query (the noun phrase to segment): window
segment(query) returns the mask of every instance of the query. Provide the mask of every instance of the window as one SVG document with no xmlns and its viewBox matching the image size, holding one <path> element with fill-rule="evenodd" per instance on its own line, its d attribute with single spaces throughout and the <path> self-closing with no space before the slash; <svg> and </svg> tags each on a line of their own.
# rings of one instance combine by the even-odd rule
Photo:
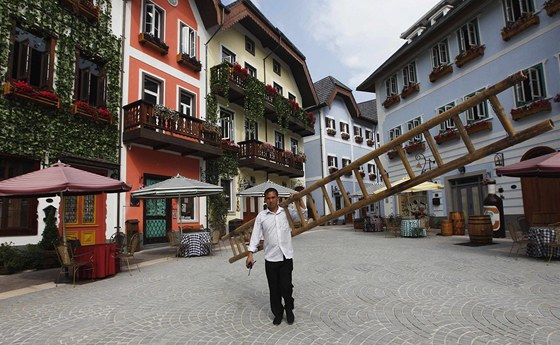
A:
<svg viewBox="0 0 560 345">
<path fill-rule="evenodd" d="M 389 130 L 389 140 L 391 141 L 395 139 L 401 135 L 402 134 L 402 130 L 400 125 Z"/>
<path fill-rule="evenodd" d="M 340 129 L 341 133 L 345 133 L 349 134 L 349 125 L 346 123 L 341 121 L 340 124 Z"/>
<path fill-rule="evenodd" d="M 277 131 L 274 132 L 275 136 L 275 147 L 277 147 L 279 149 L 284 150 L 285 145 L 284 144 L 284 134 L 281 133 Z"/>
<path fill-rule="evenodd" d="M 288 100 L 292 101 L 296 101 L 296 96 L 289 92 L 288 93 Z"/>
<path fill-rule="evenodd" d="M 444 131 L 451 130 L 456 128 L 454 122 L 451 118 L 440 124 L 440 131 Z M 450 103 L 437 109 L 437 114 L 441 114 L 450 109 L 455 105 L 454 102 Z"/>
<path fill-rule="evenodd" d="M 466 113 L 467 125 L 484 119 L 489 118 L 487 101 L 486 100 L 467 110 Z M 481 89 L 464 97 L 465 101 L 476 95 L 476 94 L 481 92 L 485 89 Z"/>
<path fill-rule="evenodd" d="M 354 135 L 356 136 L 360 136 L 361 138 L 362 134 L 362 128 L 358 126 L 353 126 Z"/>
<path fill-rule="evenodd" d="M 345 167 L 351 163 L 351 160 L 346 158 L 342 158 L 342 168 L 344 168 Z"/>
<path fill-rule="evenodd" d="M 253 121 L 246 118 L 245 121 L 245 140 L 258 140 L 258 125 L 256 121 Z"/>
<path fill-rule="evenodd" d="M 64 217 L 66 225 L 92 225 L 97 223 L 95 215 L 96 213 L 96 195 L 83 195 L 81 196 L 66 196 L 64 199 L 65 203 L 64 208 Z"/>
<path fill-rule="evenodd" d="M 13 49 L 11 53 L 10 75 L 12 79 L 25 81 L 35 88 L 50 88 L 52 85 L 53 63 L 50 59 L 54 53 L 54 45 L 51 38 L 45 38 L 24 30 L 18 26 L 15 29 L 13 44 Z"/>
<path fill-rule="evenodd" d="M 245 64 L 244 65 L 247 70 L 249 75 L 255 78 L 257 77 L 257 72 L 256 68 L 245 62 Z"/>
<path fill-rule="evenodd" d="M 389 97 L 398 94 L 398 92 L 397 75 L 395 74 L 385 80 L 386 92 L 386 96 Z"/>
<path fill-rule="evenodd" d="M 104 65 L 99 64 L 92 60 L 82 56 L 79 56 L 77 60 L 77 68 L 78 72 L 75 87 L 75 91 L 76 99 L 82 101 L 86 102 L 92 106 L 97 107 L 105 105 L 106 85 L 106 77 Z"/>
<path fill-rule="evenodd" d="M 530 13 L 534 12 L 534 7 L 533 0 L 505 0 L 503 3 L 507 23 L 515 22 L 522 17 Z"/>
<path fill-rule="evenodd" d="M 546 97 L 546 93 L 544 80 L 543 67 L 541 63 L 523 71 L 523 73 L 528 77 L 525 80 L 515 85 L 516 106 L 518 107 Z"/>
<path fill-rule="evenodd" d="M 163 86 L 161 81 L 153 77 L 144 74 L 143 83 L 143 94 L 142 99 L 147 102 L 151 104 L 162 104 Z"/>
<path fill-rule="evenodd" d="M 468 50 L 472 47 L 478 46 L 479 42 L 478 23 L 476 19 L 475 19 L 462 26 L 457 32 L 457 38 L 459 45 L 459 52 L 462 53 Z"/>
<path fill-rule="evenodd" d="M 193 29 L 182 23 L 180 25 L 180 53 L 188 55 L 190 57 L 197 57 L 197 32 Z"/>
<path fill-rule="evenodd" d="M 331 167 L 337 168 L 338 166 L 338 160 L 336 156 L 332 156 L 330 154 L 327 158 L 328 166 Z"/>
<path fill-rule="evenodd" d="M 164 34 L 163 30 L 164 26 L 164 11 L 153 3 L 148 1 L 147 1 L 144 8 L 144 33 L 147 33 L 151 35 L 156 39 L 163 40 Z"/>
<path fill-rule="evenodd" d="M 432 59 L 433 67 L 435 68 L 444 65 L 449 64 L 449 57 L 448 53 L 449 49 L 448 48 L 448 44 L 447 40 L 445 40 L 440 42 L 432 48 Z"/>
<path fill-rule="evenodd" d="M 406 86 L 412 85 L 417 83 L 417 79 L 416 72 L 415 62 L 411 62 L 403 68 L 403 85 Z"/>
<path fill-rule="evenodd" d="M 228 211 L 234 211 L 233 198 L 231 197 L 232 195 L 232 187 L 233 185 L 231 180 L 226 179 L 222 179 L 220 182 L 221 186 L 223 187 L 223 191 L 225 196 L 226 202 L 228 206 Z"/>
<path fill-rule="evenodd" d="M 193 197 L 183 197 L 182 199 L 181 197 L 180 216 L 180 220 L 181 224 L 183 222 L 192 221 L 196 220 L 196 207 L 195 198 Z"/>
<path fill-rule="evenodd" d="M 411 120 L 412 121 L 407 122 L 407 130 L 410 131 L 421 124 L 421 118 L 419 117 L 416 118 Z M 423 140 L 423 136 L 422 133 L 421 133 L 417 135 L 410 140 L 409 139 L 409 143 L 419 142 Z"/>
<path fill-rule="evenodd" d="M 376 168 L 374 164 L 368 163 L 367 166 L 367 170 L 368 174 L 374 174 L 375 176 L 376 172 Z"/>
<path fill-rule="evenodd" d="M 279 62 L 277 60 L 273 59 L 273 69 L 274 73 L 275 73 L 280 76 L 281 74 L 281 66 Z"/>
<path fill-rule="evenodd" d="M 368 140 L 373 140 L 373 134 L 372 130 L 366 129 L 365 130 L 365 138 L 366 140 L 370 139 Z"/>
<path fill-rule="evenodd" d="M 255 55 L 255 45 L 254 41 L 247 36 L 245 36 L 245 47 L 246 51 L 252 54 L 253 55 Z"/>
<path fill-rule="evenodd" d="M 234 113 L 230 111 L 223 108 L 220 108 L 220 113 L 221 131 L 222 139 L 226 140 L 230 140 L 232 141 L 234 140 L 233 135 L 233 128 L 234 128 L 233 124 L 234 116 L 233 118 Z"/>
<path fill-rule="evenodd" d="M 180 90 L 179 101 L 179 112 L 182 116 L 187 117 L 194 117 L 195 115 L 194 107 L 195 105 L 195 95 L 185 90 Z"/>
<path fill-rule="evenodd" d="M 222 52 L 221 54 L 222 60 L 232 64 L 235 63 L 236 59 L 236 54 L 231 51 L 228 49 L 222 46 L 221 48 Z"/>
<path fill-rule="evenodd" d="M 298 154 L 299 150 L 299 143 L 297 139 L 291 138 L 290 142 L 291 144 L 291 152 L 294 154 Z"/>
<path fill-rule="evenodd" d="M 37 198 L 0 198 L 0 237 L 4 236 L 25 235 L 37 235 Z M 0 180 L 3 180 L 28 173 L 39 169 L 39 164 L 33 161 L 8 157 L 0 156 Z M 44 216 L 43 211 L 41 211 L 40 220 Z"/>
<path fill-rule="evenodd" d="M 278 95 L 282 96 L 283 94 L 283 90 L 282 86 L 281 86 L 275 82 L 274 81 L 273 86 L 276 91 Z"/>
<path fill-rule="evenodd" d="M 335 120 L 332 118 L 328 117 L 324 118 L 326 119 L 326 128 L 335 129 L 336 129 Z"/>
</svg>

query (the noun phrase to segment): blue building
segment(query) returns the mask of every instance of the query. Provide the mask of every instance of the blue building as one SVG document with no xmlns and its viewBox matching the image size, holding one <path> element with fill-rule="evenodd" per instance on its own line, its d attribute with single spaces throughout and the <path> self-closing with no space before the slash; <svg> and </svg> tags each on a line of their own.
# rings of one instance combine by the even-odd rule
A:
<svg viewBox="0 0 560 345">
<path fill-rule="evenodd" d="M 317 106 L 311 108 L 316 119 L 315 124 L 315 135 L 304 137 L 304 144 L 307 162 L 305 166 L 306 186 L 310 186 L 335 171 L 344 167 L 354 160 L 370 152 L 378 146 L 377 124 L 375 100 L 363 102 L 358 104 L 353 97 L 351 89 L 333 77 L 329 76 L 314 83 L 315 88 L 319 102 Z M 372 162 L 361 167 L 361 171 L 365 184 L 369 187 L 378 183 L 379 177 L 375 164 Z M 326 186 L 332 204 L 336 210 L 345 206 L 341 191 L 335 181 Z M 343 184 L 347 193 L 351 194 L 360 190 L 356 178 L 352 174 L 342 177 Z M 328 206 L 321 192 L 313 194 L 314 202 L 320 215 L 328 214 Z M 350 222 L 353 216 L 362 216 L 369 212 L 376 212 L 376 205 L 371 205 L 369 209 L 365 209 L 354 215 L 347 215 L 345 219 L 339 219 L 340 222 Z"/>
<path fill-rule="evenodd" d="M 556 12 L 559 1 L 529 0 L 481 1 L 461 0 L 441 1 L 401 35 L 407 42 L 368 77 L 357 89 L 377 93 L 377 110 L 381 139 L 385 143 L 465 100 L 487 87 L 518 71 L 524 71 L 528 79 L 499 94 L 498 99 L 509 114 L 516 130 L 523 129 L 549 118 L 558 126 L 560 119 L 560 105 L 559 101 L 560 83 L 559 61 L 560 13 Z M 464 212 L 465 216 L 481 213 L 486 192 L 483 180 L 496 179 L 498 192 L 503 198 L 505 214 L 510 216 L 524 214 L 530 216 L 532 210 L 548 210 L 558 212 L 558 206 L 548 205 L 546 195 L 558 195 L 560 185 L 556 182 L 544 187 L 537 182 L 524 179 L 496 176 L 496 166 L 514 163 L 560 149 L 560 134 L 558 128 L 554 130 L 441 176 L 437 180 L 445 185 L 444 191 L 432 191 L 422 197 L 430 206 L 430 213 L 445 217 L 449 211 Z M 482 103 L 459 115 L 475 146 L 480 147 L 506 135 L 490 104 Z M 459 158 L 467 151 L 458 137 L 455 124 L 450 120 L 430 132 L 438 144 L 438 149 L 444 161 Z M 417 157 L 416 174 L 434 167 L 433 158 L 421 135 L 404 146 L 411 162 Z M 391 181 L 407 175 L 397 158 L 385 157 L 381 160 L 389 173 Z M 385 213 L 402 213 L 408 205 L 395 196 L 386 205 Z M 530 195 L 538 187 L 546 194 Z"/>
</svg>

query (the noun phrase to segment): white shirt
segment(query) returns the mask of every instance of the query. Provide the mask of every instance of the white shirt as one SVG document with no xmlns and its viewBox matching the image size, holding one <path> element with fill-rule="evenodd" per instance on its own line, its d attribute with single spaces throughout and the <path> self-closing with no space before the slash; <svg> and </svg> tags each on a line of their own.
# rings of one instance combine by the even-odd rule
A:
<svg viewBox="0 0 560 345">
<path fill-rule="evenodd" d="M 293 251 L 291 229 L 284 208 L 279 207 L 277 212 L 273 212 L 268 209 L 262 211 L 257 215 L 253 229 L 250 242 L 248 249 L 252 252 L 256 252 L 260 240 L 264 238 L 264 250 L 265 260 L 273 262 L 283 261 L 283 257 L 289 259 L 293 259 Z M 296 210 L 289 210 L 291 216 L 294 221 L 299 221 L 299 216 Z"/>
</svg>

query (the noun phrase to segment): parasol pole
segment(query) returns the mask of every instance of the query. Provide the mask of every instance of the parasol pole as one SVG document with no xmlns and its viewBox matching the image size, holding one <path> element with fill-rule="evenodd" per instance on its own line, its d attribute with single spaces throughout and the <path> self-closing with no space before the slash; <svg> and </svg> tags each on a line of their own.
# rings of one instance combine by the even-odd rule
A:
<svg viewBox="0 0 560 345">
<path fill-rule="evenodd" d="M 61 201 L 60 211 L 61 209 L 60 221 L 62 225 L 62 229 L 63 243 L 66 247 L 67 243 L 66 234 L 66 225 L 64 220 L 65 216 L 65 197 L 63 193 L 63 192 L 60 193 L 61 197 Z"/>
</svg>

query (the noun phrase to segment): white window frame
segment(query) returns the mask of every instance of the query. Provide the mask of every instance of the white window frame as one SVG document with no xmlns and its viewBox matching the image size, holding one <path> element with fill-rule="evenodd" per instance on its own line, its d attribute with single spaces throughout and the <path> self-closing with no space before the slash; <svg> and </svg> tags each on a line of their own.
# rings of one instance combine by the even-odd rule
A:
<svg viewBox="0 0 560 345">
<path fill-rule="evenodd" d="M 196 202 L 196 198 L 194 197 L 183 197 L 185 198 L 181 198 L 181 205 L 179 205 L 179 218 L 178 223 L 182 224 L 185 223 L 196 221 L 198 221 L 198 202 Z M 187 205 L 189 201 L 192 202 L 193 206 L 193 216 L 192 218 L 184 217 L 183 214 L 183 205 L 185 205 L 185 210 L 187 209 L 186 205 Z"/>
<path fill-rule="evenodd" d="M 332 129 L 336 130 L 336 122 L 334 118 L 329 117 L 325 117 L 326 124 L 326 128 L 328 129 Z"/>
<path fill-rule="evenodd" d="M 274 131 L 275 141 L 275 147 L 282 150 L 285 150 L 285 137 L 283 133 L 276 131 Z"/>
<path fill-rule="evenodd" d="M 397 74 L 395 73 L 389 77 L 385 80 L 386 94 L 387 97 L 394 96 L 392 95 L 396 95 L 399 93 L 398 89 Z"/>
<path fill-rule="evenodd" d="M 544 68 L 542 63 L 540 63 L 522 71 L 527 77 L 527 79 L 515 85 L 515 99 L 517 107 L 522 106 L 535 101 L 546 97 L 546 84 L 544 80 Z"/>
<path fill-rule="evenodd" d="M 418 127 L 422 122 L 422 121 L 421 117 L 417 117 L 407 122 L 407 131 L 410 131 L 416 127 Z M 423 141 L 423 134 L 421 133 L 417 135 L 409 140 L 409 144 L 411 144 L 415 142 L 419 142 Z"/>
<path fill-rule="evenodd" d="M 338 169 L 338 158 L 336 156 L 328 155 L 327 158 L 328 168 L 333 167 Z"/>
<path fill-rule="evenodd" d="M 290 138 L 290 149 L 293 154 L 298 154 L 299 152 L 299 142 L 298 140 L 294 138 Z"/>
<path fill-rule="evenodd" d="M 195 115 L 196 103 L 196 95 L 189 91 L 185 89 L 181 88 L 179 88 L 179 95 L 178 100 L 179 102 L 178 111 L 181 116 L 192 117 L 196 117 Z M 181 100 L 183 94 L 188 96 L 189 98 L 190 96 L 190 104 L 191 105 L 182 103 L 182 98 Z"/>
<path fill-rule="evenodd" d="M 433 68 L 439 67 L 440 66 L 449 64 L 449 47 L 447 39 L 446 39 L 433 46 L 432 49 L 432 62 Z"/>
<path fill-rule="evenodd" d="M 234 141 L 234 113 L 231 111 L 222 107 L 221 106 L 219 110 L 220 114 L 220 120 L 222 136 L 222 140 L 227 140 Z"/>
<path fill-rule="evenodd" d="M 258 140 L 258 123 L 247 118 L 245 118 L 244 126 L 245 132 L 245 140 Z"/>
<path fill-rule="evenodd" d="M 504 0 L 503 3 L 505 15 L 506 23 L 510 23 L 515 22 L 524 15 L 535 12 L 534 0 Z"/>
<path fill-rule="evenodd" d="M 369 163 L 367 165 L 367 170 L 368 174 L 376 174 L 376 168 L 375 164 Z"/>
<path fill-rule="evenodd" d="M 253 66 L 246 62 L 245 61 L 244 66 L 247 70 L 249 75 L 255 78 L 257 78 L 257 69 Z"/>
<path fill-rule="evenodd" d="M 151 34 L 155 38 L 159 39 L 163 41 L 164 33 L 165 21 L 165 13 L 163 9 L 154 3 L 150 1 L 146 1 L 144 7 L 143 16 L 144 20 L 143 27 L 143 32 Z"/>
<path fill-rule="evenodd" d="M 365 129 L 365 139 L 368 140 L 368 139 L 373 140 L 373 131 L 369 129 Z"/>
<path fill-rule="evenodd" d="M 228 195 L 225 191 L 225 186 L 223 186 L 222 182 L 225 181 L 229 181 L 229 201 L 228 212 L 233 212 L 235 209 L 234 201 L 236 198 L 234 197 L 233 188 L 233 180 L 229 179 L 221 179 L 220 182 L 220 184 L 224 190 L 224 194 Z"/>
<path fill-rule="evenodd" d="M 354 135 L 357 136 L 363 137 L 362 133 L 362 128 L 356 125 L 354 125 L 353 128 Z"/>
<path fill-rule="evenodd" d="M 341 165 L 342 163 L 341 168 L 347 167 L 346 166 L 351 164 L 351 159 L 347 158 L 341 158 Z"/>
<path fill-rule="evenodd" d="M 279 84 L 275 82 L 273 82 L 273 87 L 276 91 L 278 95 L 282 96 L 283 94 L 283 87 Z"/>
<path fill-rule="evenodd" d="M 224 61 L 228 62 L 232 64 L 236 62 L 236 54 L 230 49 L 222 45 L 221 48 L 221 60 Z"/>
<path fill-rule="evenodd" d="M 468 124 L 474 123 L 481 120 L 488 119 L 489 117 L 488 105 L 486 100 L 468 109 L 465 113 L 465 117 Z M 469 94 L 464 97 L 464 102 L 485 90 L 481 89 Z"/>
<path fill-rule="evenodd" d="M 403 85 L 406 86 L 413 85 L 417 83 L 417 79 L 415 62 L 413 61 L 405 66 L 402 71 L 403 75 Z"/>
<path fill-rule="evenodd" d="M 164 85 L 164 81 L 154 76 L 147 73 L 142 73 L 142 83 L 141 87 L 142 97 L 140 98 L 144 99 L 144 94 L 149 94 L 147 95 L 155 96 L 156 100 L 157 101 L 153 104 L 163 104 Z M 156 92 L 154 92 L 145 88 L 145 83 L 146 79 L 150 79 L 151 80 L 157 84 L 158 88 Z"/>
<path fill-rule="evenodd" d="M 402 135 L 402 129 L 401 125 L 389 129 L 391 130 L 388 131 L 389 137 L 389 141 L 395 140 L 397 138 L 401 135 Z"/>
<path fill-rule="evenodd" d="M 189 55 L 187 56 L 197 58 L 198 54 L 197 53 L 197 45 L 198 39 L 196 30 L 195 30 L 186 24 L 180 21 L 180 42 L 179 49 L 180 49 L 179 53 Z"/>
<path fill-rule="evenodd" d="M 454 121 L 452 119 L 448 119 L 440 124 L 440 131 L 443 131 L 452 130 L 456 128 Z M 454 107 L 455 106 L 455 102 L 451 102 L 437 109 L 437 113 L 438 115 Z"/>
<path fill-rule="evenodd" d="M 349 134 L 349 124 L 345 122 L 341 121 L 340 122 L 340 130 L 341 134 L 344 133 Z"/>
<path fill-rule="evenodd" d="M 459 52 L 461 53 L 466 51 L 473 47 L 477 46 L 481 43 L 479 42 L 478 21 L 476 18 L 471 21 L 465 24 L 457 30 L 457 36 L 459 47 Z"/>
</svg>

